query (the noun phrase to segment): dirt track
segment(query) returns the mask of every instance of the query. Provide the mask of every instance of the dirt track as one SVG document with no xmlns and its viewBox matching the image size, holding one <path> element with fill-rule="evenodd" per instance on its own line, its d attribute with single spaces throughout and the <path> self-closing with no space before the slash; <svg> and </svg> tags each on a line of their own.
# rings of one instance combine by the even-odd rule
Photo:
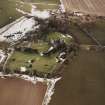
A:
<svg viewBox="0 0 105 105">
<path fill-rule="evenodd" d="M 67 11 L 77 11 L 86 13 L 91 14 L 93 14 L 101 16 L 105 16 L 105 0 L 62 0 L 64 4 L 64 8 L 65 7 Z"/>
<path fill-rule="evenodd" d="M 42 105 L 42 101 L 44 97 L 46 90 L 47 86 L 46 85 L 39 82 L 35 85 L 31 84 L 33 83 L 22 81 L 24 80 L 16 79 L 5 79 L 5 80 L 0 78 L 0 105 Z"/>
</svg>

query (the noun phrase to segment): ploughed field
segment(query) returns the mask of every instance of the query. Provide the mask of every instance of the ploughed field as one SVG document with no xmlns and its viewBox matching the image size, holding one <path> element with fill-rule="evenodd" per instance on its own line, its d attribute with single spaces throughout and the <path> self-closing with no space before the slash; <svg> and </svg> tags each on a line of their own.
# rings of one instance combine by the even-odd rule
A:
<svg viewBox="0 0 105 105">
<path fill-rule="evenodd" d="M 25 81 L 20 79 L 14 78 L 10 78 L 4 79 L 0 78 L 0 105 L 42 105 L 43 100 L 46 92 L 47 86 L 46 84 L 39 82 L 38 81 L 35 85 L 30 82 Z"/>
<path fill-rule="evenodd" d="M 90 14 L 93 14 L 101 16 L 105 16 L 105 0 L 62 0 L 67 11 L 71 11 L 82 12 Z"/>
<path fill-rule="evenodd" d="M 56 84 L 55 93 L 52 97 L 51 103 L 48 105 L 105 105 L 105 52 L 101 52 L 89 51 L 80 50 L 78 56 L 74 57 L 72 61 L 67 65 L 69 66 L 64 68 L 64 72 L 61 80 Z"/>
</svg>

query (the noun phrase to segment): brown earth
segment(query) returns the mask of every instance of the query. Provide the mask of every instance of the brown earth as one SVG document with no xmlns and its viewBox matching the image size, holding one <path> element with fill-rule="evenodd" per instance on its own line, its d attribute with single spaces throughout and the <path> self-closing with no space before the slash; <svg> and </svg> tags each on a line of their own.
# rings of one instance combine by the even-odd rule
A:
<svg viewBox="0 0 105 105">
<path fill-rule="evenodd" d="M 77 11 L 86 13 L 91 14 L 102 16 L 105 16 L 105 0 L 62 0 L 64 4 L 64 8 L 65 7 L 67 11 Z"/>
<path fill-rule="evenodd" d="M 64 73 L 61 80 L 56 84 L 55 93 L 52 98 L 51 103 L 48 105 L 105 105 L 105 52 L 86 51 L 80 51 L 78 56 L 74 57 L 74 58 L 70 64 L 64 69 Z"/>
<path fill-rule="evenodd" d="M 43 83 L 39 82 L 38 81 L 36 85 L 33 84 L 29 82 L 27 82 L 23 80 L 14 78 L 2 79 L 0 77 L 0 105 L 42 105 L 42 103 L 47 87 L 48 86 Z"/>
</svg>

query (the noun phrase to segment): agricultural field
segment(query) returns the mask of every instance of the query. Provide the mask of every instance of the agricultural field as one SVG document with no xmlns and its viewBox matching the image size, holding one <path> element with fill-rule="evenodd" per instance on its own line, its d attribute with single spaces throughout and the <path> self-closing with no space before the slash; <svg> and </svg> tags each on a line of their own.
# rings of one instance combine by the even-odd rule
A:
<svg viewBox="0 0 105 105">
<path fill-rule="evenodd" d="M 105 46 L 105 20 L 101 19 L 98 19 L 95 23 L 91 28 L 88 28 L 88 29 L 91 33 L 93 36 L 94 37 L 103 45 Z"/>
<path fill-rule="evenodd" d="M 57 83 L 56 85 L 55 92 L 56 94 L 53 95 L 51 102 L 49 105 L 101 105 L 99 104 L 104 105 L 105 103 L 105 98 L 104 100 L 105 94 L 105 52 L 101 52 L 89 51 L 80 50 L 78 56 L 74 57 L 67 67 L 64 68 L 64 72 L 62 76 L 62 80 Z"/>
<path fill-rule="evenodd" d="M 20 3 L 21 1 L 26 3 L 35 5 L 37 8 L 37 9 L 41 10 L 46 9 L 57 9 L 60 2 L 59 0 L 18 0 Z"/>
<path fill-rule="evenodd" d="M 66 8 L 67 11 L 71 11 L 82 12 L 86 13 L 91 14 L 102 16 L 105 16 L 105 0 L 62 0 L 65 8 Z"/>
<path fill-rule="evenodd" d="M 5 42 L 0 42 L 0 49 L 4 50 L 9 47 L 9 44 Z"/>
<path fill-rule="evenodd" d="M 85 33 L 82 31 L 81 31 L 79 27 L 73 23 L 71 23 L 70 30 L 73 35 L 80 44 L 91 44 L 89 45 L 94 44 L 93 40 L 86 35 L 86 33 Z"/>
<path fill-rule="evenodd" d="M 2 105 L 17 105 L 15 104 L 20 105 L 42 105 L 44 97 L 46 93 L 47 88 L 47 84 L 46 83 L 38 82 L 35 84 L 33 84 L 29 82 L 25 81 L 21 79 L 16 78 L 12 78 L 2 79 L 0 78 L 0 103 Z"/>
<path fill-rule="evenodd" d="M 18 2 L 16 2 L 16 0 L 15 1 L 5 0 L 1 0 L 0 3 L 0 27 L 1 27 L 12 22 L 13 21 L 22 16 L 22 14 L 20 14 L 20 13 L 16 11 L 16 8 L 20 7 L 21 8 L 26 11 L 30 11 L 31 9 L 31 7 L 29 5 L 25 4 L 24 5 Z"/>
<path fill-rule="evenodd" d="M 59 3 L 58 1 L 60 0 L 43 0 L 45 1 L 41 0 L 0 0 L 0 27 L 2 27 L 12 22 L 22 16 L 22 14 L 17 11 L 16 12 L 16 8 L 20 9 L 24 11 L 29 12 L 31 11 L 31 8 L 32 4 L 36 6 L 37 6 L 37 8 L 41 10 L 48 9 L 57 9 L 58 7 L 58 3 Z M 52 5 L 47 5 L 49 4 L 54 4 Z"/>
</svg>

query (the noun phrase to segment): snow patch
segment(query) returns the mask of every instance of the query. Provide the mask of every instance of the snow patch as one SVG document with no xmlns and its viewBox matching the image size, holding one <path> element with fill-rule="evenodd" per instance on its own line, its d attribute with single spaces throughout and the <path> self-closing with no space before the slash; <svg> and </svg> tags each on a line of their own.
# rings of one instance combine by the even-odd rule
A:
<svg viewBox="0 0 105 105">
<path fill-rule="evenodd" d="M 0 51 L 0 63 L 2 63 L 6 57 L 4 52 L 1 50 Z"/>
<path fill-rule="evenodd" d="M 46 19 L 50 17 L 50 12 L 46 10 L 42 11 L 40 11 L 36 9 L 37 7 L 33 5 L 32 4 L 32 8 L 30 13 L 24 11 L 20 9 L 16 8 L 17 11 L 25 15 L 27 15 L 40 18 L 42 19 Z"/>
<path fill-rule="evenodd" d="M 25 18 L 25 17 L 17 23 L 13 25 L 10 27 L 0 35 L 0 41 L 9 41 L 7 42 L 17 41 L 26 35 L 26 33 L 33 31 L 38 28 L 40 27 L 35 25 L 38 23 L 35 21 L 33 17 L 28 19 L 29 18 Z"/>
</svg>

